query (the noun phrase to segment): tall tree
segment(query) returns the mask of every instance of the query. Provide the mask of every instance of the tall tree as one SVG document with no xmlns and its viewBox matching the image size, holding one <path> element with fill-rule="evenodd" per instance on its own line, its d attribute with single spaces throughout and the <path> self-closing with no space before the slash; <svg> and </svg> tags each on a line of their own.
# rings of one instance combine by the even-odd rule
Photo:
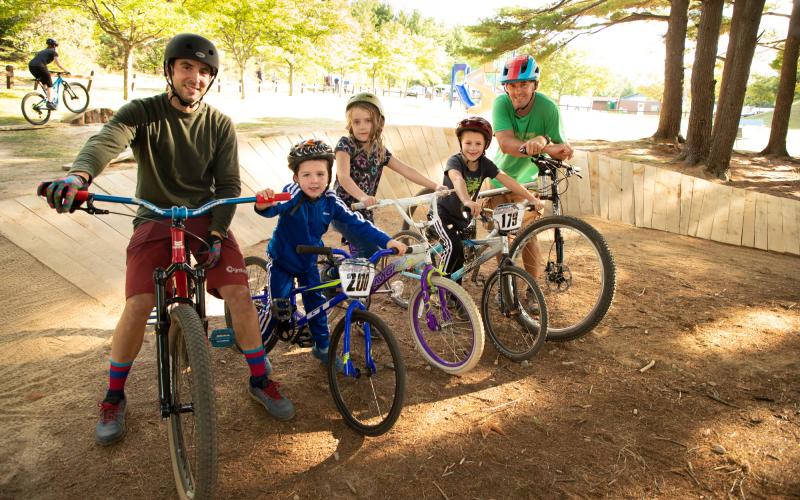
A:
<svg viewBox="0 0 800 500">
<path fill-rule="evenodd" d="M 666 37 L 666 46 L 664 80 L 664 92 L 662 97 L 658 128 L 652 138 L 658 140 L 676 141 L 679 134 L 682 115 L 682 103 L 684 75 L 683 60 L 688 22 L 688 12 L 689 0 L 671 0 L 671 6 Z"/>
<path fill-rule="evenodd" d="M 786 143 L 790 114 L 797 81 L 798 54 L 800 47 L 800 0 L 794 0 L 793 8 L 791 13 L 787 37 L 784 47 L 783 60 L 781 67 L 780 81 L 772 120 L 769 140 L 767 145 L 761 154 L 776 157 L 788 157 Z"/>
<path fill-rule="evenodd" d="M 723 180 L 730 180 L 729 164 L 739 124 L 748 78 L 757 40 L 757 32 L 765 2 L 765 0 L 738 0 L 734 6 L 728 45 L 715 121 L 712 130 L 711 145 L 706 166 L 707 172 Z"/>
<path fill-rule="evenodd" d="M 714 71 L 721 25 L 724 0 L 704 0 L 702 6 L 698 29 L 694 63 L 692 67 L 691 88 L 691 106 L 688 125 L 686 144 L 680 158 L 688 165 L 696 165 L 705 161 L 709 152 L 712 128 L 714 93 L 716 82 L 714 78 Z"/>
<path fill-rule="evenodd" d="M 248 62 L 257 54 L 259 46 L 264 44 L 268 40 L 275 37 L 271 30 L 278 13 L 276 0 L 233 0 L 218 4 L 216 8 L 209 12 L 210 24 L 213 26 L 215 37 L 228 56 L 236 62 L 240 84 L 240 98 L 244 100 L 246 96 L 245 85 L 245 75 Z"/>
<path fill-rule="evenodd" d="M 172 26 L 177 25 L 176 20 L 178 16 L 177 5 L 169 1 L 157 0 L 68 0 L 63 4 L 74 8 L 90 16 L 101 30 L 111 36 L 120 45 L 123 62 L 123 99 L 128 99 L 130 75 L 133 69 L 134 50 L 168 34 Z"/>
</svg>

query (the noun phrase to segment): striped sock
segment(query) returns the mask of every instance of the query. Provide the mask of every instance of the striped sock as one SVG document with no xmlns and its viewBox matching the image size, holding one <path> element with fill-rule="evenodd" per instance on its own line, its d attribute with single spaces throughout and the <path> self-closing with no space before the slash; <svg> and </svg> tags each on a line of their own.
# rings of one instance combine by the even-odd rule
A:
<svg viewBox="0 0 800 500">
<path fill-rule="evenodd" d="M 116 362 L 112 359 L 110 359 L 109 378 L 109 384 L 106 398 L 117 400 L 124 398 L 124 387 L 132 366 L 132 362 L 122 363 Z"/>
<path fill-rule="evenodd" d="M 250 370 L 252 379 L 258 379 L 266 376 L 265 360 L 266 356 L 263 345 L 255 349 L 249 350 L 242 350 L 245 356 Z"/>
</svg>

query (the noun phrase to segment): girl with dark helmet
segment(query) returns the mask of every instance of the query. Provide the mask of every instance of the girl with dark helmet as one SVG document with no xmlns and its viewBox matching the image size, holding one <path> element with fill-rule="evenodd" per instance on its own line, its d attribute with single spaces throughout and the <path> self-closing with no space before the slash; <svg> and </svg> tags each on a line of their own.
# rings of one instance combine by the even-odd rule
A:
<svg viewBox="0 0 800 500">
<path fill-rule="evenodd" d="M 51 94 L 53 83 L 50 72 L 46 66 L 53 61 L 64 73 L 69 73 L 60 63 L 56 49 L 58 44 L 53 38 L 48 38 L 46 41 L 47 48 L 38 52 L 29 63 L 28 67 L 31 74 L 42 85 L 46 92 L 47 96 L 47 108 L 52 110 L 56 109 Z"/>
<path fill-rule="evenodd" d="M 466 229 L 472 218 L 480 213 L 481 206 L 476 200 L 484 179 L 494 179 L 518 196 L 528 200 L 535 209 L 540 210 L 544 206 L 534 193 L 527 190 L 511 177 L 498 169 L 496 165 L 486 157 L 485 153 L 491 143 L 493 134 L 492 127 L 488 121 L 478 116 L 473 116 L 460 121 L 455 129 L 460 145 L 460 152 L 450 157 L 445 168 L 443 184 L 456 191 L 438 200 L 439 221 L 435 222 L 434 227 L 443 245 L 441 265 L 448 275 L 464 266 L 464 254 L 461 233 Z M 470 217 L 463 215 L 468 210 Z"/>
</svg>

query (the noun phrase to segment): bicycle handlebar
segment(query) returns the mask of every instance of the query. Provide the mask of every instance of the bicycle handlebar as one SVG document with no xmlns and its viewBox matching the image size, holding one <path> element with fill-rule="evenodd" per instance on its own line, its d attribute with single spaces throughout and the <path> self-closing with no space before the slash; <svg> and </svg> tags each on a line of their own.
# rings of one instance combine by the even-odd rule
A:
<svg viewBox="0 0 800 500">
<path fill-rule="evenodd" d="M 345 258 L 350 258 L 351 256 L 348 252 L 342 249 L 338 248 L 324 246 L 304 245 L 298 245 L 294 248 L 298 254 L 307 254 L 324 255 L 328 256 L 337 255 L 341 256 Z M 380 249 L 373 254 L 369 259 L 373 263 L 382 257 L 388 255 L 396 255 L 399 253 L 395 247 L 388 249 Z M 428 250 L 425 245 L 408 245 L 405 255 L 424 253 Z"/>
<path fill-rule="evenodd" d="M 394 199 L 384 199 L 380 200 L 375 204 L 366 208 L 362 202 L 358 202 L 351 205 L 351 210 L 363 210 L 361 209 L 372 210 L 378 208 L 395 205 L 404 208 L 409 208 L 413 206 L 430 203 L 437 197 L 448 195 L 455 191 L 452 189 L 448 190 L 442 190 L 431 193 L 413 197 Z"/>
<path fill-rule="evenodd" d="M 216 206 L 225 205 L 249 203 L 270 203 L 276 201 L 286 201 L 292 198 L 290 193 L 276 193 L 272 199 L 266 199 L 259 195 L 251 197 L 227 198 L 223 199 L 213 200 L 197 208 L 192 209 L 181 206 L 174 206 L 168 209 L 161 208 L 148 201 L 133 197 L 123 197 L 107 195 L 85 191 L 79 191 L 75 198 L 76 202 L 92 201 L 96 201 L 143 206 L 154 213 L 165 218 L 182 219 L 187 219 L 200 216 L 208 212 Z"/>
</svg>

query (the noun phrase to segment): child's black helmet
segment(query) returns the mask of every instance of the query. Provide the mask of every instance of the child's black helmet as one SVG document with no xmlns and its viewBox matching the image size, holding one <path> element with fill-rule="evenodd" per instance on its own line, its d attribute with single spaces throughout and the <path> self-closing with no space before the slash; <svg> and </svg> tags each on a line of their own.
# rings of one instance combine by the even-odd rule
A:
<svg viewBox="0 0 800 500">
<path fill-rule="evenodd" d="M 57 41 L 51 38 L 48 38 L 46 41 L 46 45 L 50 47 L 54 47 L 58 46 L 58 45 Z"/>
<path fill-rule="evenodd" d="M 292 146 L 287 158 L 289 168 L 296 174 L 300 163 L 310 160 L 319 159 L 327 160 L 329 176 L 331 172 L 334 158 L 334 151 L 324 142 L 317 139 L 308 139 L 297 143 Z"/>
</svg>

